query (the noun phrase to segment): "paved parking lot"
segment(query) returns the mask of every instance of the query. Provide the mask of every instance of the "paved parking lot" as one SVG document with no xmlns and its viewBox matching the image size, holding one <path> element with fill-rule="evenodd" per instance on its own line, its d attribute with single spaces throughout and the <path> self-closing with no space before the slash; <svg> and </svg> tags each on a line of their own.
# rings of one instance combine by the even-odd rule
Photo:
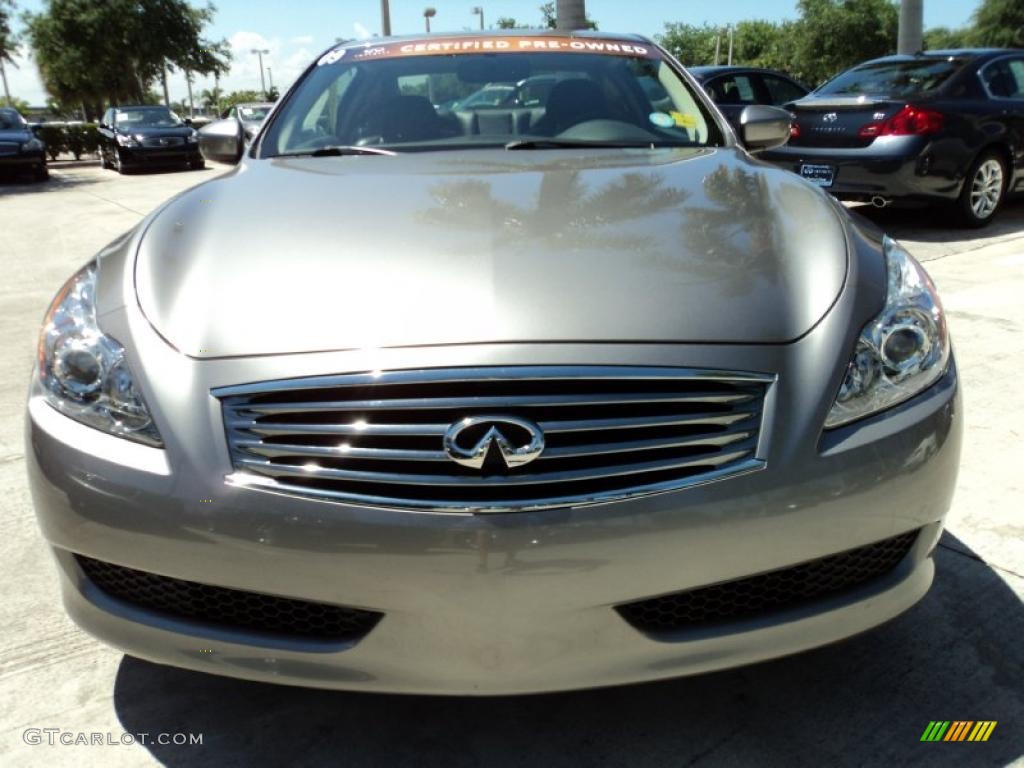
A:
<svg viewBox="0 0 1024 768">
<path fill-rule="evenodd" d="M 54 568 L 35 526 L 24 475 L 22 408 L 40 317 L 57 287 L 95 251 L 170 195 L 215 176 L 224 169 L 120 177 L 92 166 L 56 170 L 48 185 L 0 185 L 0 246 L 5 274 L 0 290 L 0 316 L 6 343 L 0 362 L 0 584 L 0 763 L 7 765 L 190 765 L 323 764 L 398 766 L 562 765 L 994 765 L 1024 764 L 1024 496 L 1022 492 L 1024 393 L 1020 374 L 1024 350 L 1024 201 L 1012 204 L 994 227 L 981 233 L 944 229 L 940 216 L 926 212 L 865 210 L 926 261 L 949 310 L 965 393 L 968 428 L 956 501 L 938 555 L 937 581 L 928 596 L 905 615 L 871 633 L 800 656 L 690 679 L 588 692 L 485 700 L 353 694 L 286 688 L 213 677 L 132 660 L 78 632 L 61 611 Z M 202 733 L 203 745 L 32 746 L 22 739 L 27 727 L 97 732 L 119 739 L 122 733 Z M 990 741 L 983 744 L 921 744 L 918 738 L 933 719 L 998 720 Z"/>
</svg>

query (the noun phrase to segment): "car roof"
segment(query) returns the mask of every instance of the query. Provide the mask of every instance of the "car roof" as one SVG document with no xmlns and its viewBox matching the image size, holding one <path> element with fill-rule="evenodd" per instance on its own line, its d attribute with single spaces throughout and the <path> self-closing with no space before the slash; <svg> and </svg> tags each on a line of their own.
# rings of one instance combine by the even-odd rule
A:
<svg viewBox="0 0 1024 768">
<path fill-rule="evenodd" d="M 170 109 L 164 105 L 130 105 L 121 105 L 114 107 L 115 111 L 134 109 Z"/>
<path fill-rule="evenodd" d="M 721 74 L 735 72 L 746 72 L 767 73 L 780 75 L 789 79 L 796 79 L 787 73 L 781 70 L 751 66 L 729 65 L 703 65 L 685 68 L 700 79 L 706 78 Z"/>
<path fill-rule="evenodd" d="M 239 102 L 233 106 L 240 107 L 273 107 L 275 102 Z"/>
<path fill-rule="evenodd" d="M 1004 48 L 953 48 L 949 49 L 938 49 L 919 52 L 915 54 L 899 54 L 882 57 L 863 62 L 854 66 L 891 62 L 909 61 L 933 58 L 946 58 L 950 57 L 963 58 L 973 58 L 992 57 L 1005 54 L 1024 53 L 1024 49 Z"/>
</svg>

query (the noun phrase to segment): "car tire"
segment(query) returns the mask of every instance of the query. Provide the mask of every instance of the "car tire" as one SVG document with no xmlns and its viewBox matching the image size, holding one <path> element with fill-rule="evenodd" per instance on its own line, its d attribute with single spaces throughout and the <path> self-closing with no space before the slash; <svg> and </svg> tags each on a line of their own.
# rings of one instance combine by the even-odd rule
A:
<svg viewBox="0 0 1024 768">
<path fill-rule="evenodd" d="M 41 164 L 34 169 L 33 175 L 35 180 L 40 182 L 48 180 L 50 177 L 48 169 L 45 164 Z"/>
<path fill-rule="evenodd" d="M 106 152 L 100 151 L 100 167 L 105 170 L 111 168 L 111 165 L 107 158 Z"/>
<path fill-rule="evenodd" d="M 201 159 L 196 161 L 189 161 L 189 168 L 193 170 L 200 170 L 205 169 L 206 165 L 204 160 Z"/>
<path fill-rule="evenodd" d="M 965 179 L 961 194 L 956 204 L 958 216 L 963 225 L 970 228 L 978 228 L 986 226 L 993 220 L 1006 196 L 1008 181 L 1008 173 L 1005 160 L 1000 153 L 991 150 L 982 153 L 971 166 Z"/>
<path fill-rule="evenodd" d="M 119 151 L 115 150 L 114 153 L 114 160 L 113 167 L 119 175 L 124 175 L 128 173 L 128 170 L 125 165 Z"/>
</svg>

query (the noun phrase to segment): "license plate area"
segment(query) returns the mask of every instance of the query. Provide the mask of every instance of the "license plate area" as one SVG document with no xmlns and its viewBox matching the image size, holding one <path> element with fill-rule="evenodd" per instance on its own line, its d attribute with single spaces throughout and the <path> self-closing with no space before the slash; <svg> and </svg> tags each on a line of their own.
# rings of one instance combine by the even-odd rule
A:
<svg viewBox="0 0 1024 768">
<path fill-rule="evenodd" d="M 821 187 L 830 187 L 834 184 L 835 170 L 834 166 L 821 164 L 802 164 L 800 167 L 800 175 L 805 179 Z"/>
</svg>

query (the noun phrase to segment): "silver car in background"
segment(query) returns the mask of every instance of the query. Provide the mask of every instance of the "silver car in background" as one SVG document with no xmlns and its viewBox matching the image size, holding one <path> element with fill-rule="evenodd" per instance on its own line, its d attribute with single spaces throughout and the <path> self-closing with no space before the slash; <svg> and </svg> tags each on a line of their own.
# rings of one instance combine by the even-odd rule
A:
<svg viewBox="0 0 1024 768">
<path fill-rule="evenodd" d="M 515 32 L 387 39 L 335 46 L 307 68 L 248 146 L 236 120 L 208 125 L 199 139 L 208 159 L 240 161 L 236 170 L 174 197 L 99 254 L 62 287 L 46 316 L 28 403 L 26 449 L 34 506 L 59 568 L 66 609 L 78 624 L 105 642 L 151 661 L 244 678 L 329 688 L 454 694 L 505 694 L 590 687 L 698 673 L 792 653 L 850 636 L 896 616 L 925 595 L 957 474 L 962 428 L 959 386 L 944 314 L 929 276 L 904 249 L 811 184 L 748 154 L 786 141 L 790 116 L 771 107 L 750 106 L 739 119 L 746 150 L 694 80 L 654 42 L 635 36 Z M 542 103 L 468 111 L 440 108 L 491 84 L 541 76 L 557 80 Z"/>
</svg>

